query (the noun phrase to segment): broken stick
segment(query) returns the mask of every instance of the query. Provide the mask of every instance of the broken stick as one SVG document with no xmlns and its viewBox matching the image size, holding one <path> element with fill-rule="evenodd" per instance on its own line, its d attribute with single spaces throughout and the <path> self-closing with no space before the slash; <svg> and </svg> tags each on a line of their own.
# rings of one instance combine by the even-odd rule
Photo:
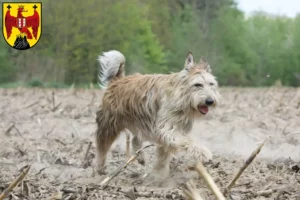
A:
<svg viewBox="0 0 300 200">
<path fill-rule="evenodd" d="M 9 135 L 10 131 L 14 128 L 15 124 L 16 123 L 12 123 L 5 132 L 6 135 Z"/>
<path fill-rule="evenodd" d="M 52 112 L 55 112 L 62 103 L 61 101 L 59 104 L 57 104 L 54 108 L 53 106 Z"/>
<path fill-rule="evenodd" d="M 17 127 L 16 127 L 15 123 L 12 123 L 11 125 L 5 132 L 6 135 L 9 135 L 10 131 L 14 128 L 17 132 L 19 136 L 23 138 L 23 137 L 21 133 Z"/>
<path fill-rule="evenodd" d="M 0 200 L 2 200 L 15 188 L 18 184 L 18 183 L 22 181 L 29 171 L 30 169 L 30 165 L 28 166 L 26 166 L 21 173 L 8 187 L 8 188 L 3 191 L 0 196 Z"/>
<path fill-rule="evenodd" d="M 130 134 L 127 130 L 125 134 L 126 134 L 126 159 L 129 159 L 130 157 Z"/>
<path fill-rule="evenodd" d="M 56 108 L 55 107 L 55 94 L 53 90 L 52 92 L 52 109 Z"/>
<path fill-rule="evenodd" d="M 225 197 L 228 193 L 229 195 L 230 190 L 234 185 L 235 183 L 244 171 L 252 162 L 261 150 L 265 143 L 267 139 L 265 139 L 265 141 L 253 151 L 249 158 L 246 160 L 244 164 L 240 169 L 233 179 L 226 187 L 223 192 L 223 194 Z"/>
<path fill-rule="evenodd" d="M 89 153 L 92 143 L 91 141 L 90 141 L 87 148 L 84 158 L 82 166 L 84 168 L 88 167 L 89 162 L 88 159 L 89 161 L 88 157 Z"/>
<path fill-rule="evenodd" d="M 29 108 L 39 103 L 39 101 L 37 101 L 33 103 L 28 105 L 29 106 L 24 107 L 24 109 Z"/>
<path fill-rule="evenodd" d="M 153 146 L 155 145 L 152 144 L 145 146 L 140 149 L 134 153 L 136 154 L 134 155 L 132 155 L 123 165 L 110 175 L 101 182 L 100 185 L 105 187 L 111 180 L 119 174 L 133 161 L 137 158 L 141 151 L 149 147 Z"/>
<path fill-rule="evenodd" d="M 73 121 L 72 124 L 72 125 L 77 134 L 77 135 L 80 139 L 81 135 L 78 129 L 74 123 Z"/>
<path fill-rule="evenodd" d="M 189 182 L 188 181 L 185 185 L 184 184 L 185 188 L 183 191 L 186 197 L 190 200 L 204 200 L 199 193 L 198 193 L 194 184 L 191 179 Z"/>
<path fill-rule="evenodd" d="M 222 193 L 214 181 L 205 168 L 201 162 L 199 162 L 195 167 L 195 169 L 198 173 L 204 180 L 207 185 L 208 185 L 210 189 L 216 197 L 219 200 L 226 200 Z"/>
</svg>

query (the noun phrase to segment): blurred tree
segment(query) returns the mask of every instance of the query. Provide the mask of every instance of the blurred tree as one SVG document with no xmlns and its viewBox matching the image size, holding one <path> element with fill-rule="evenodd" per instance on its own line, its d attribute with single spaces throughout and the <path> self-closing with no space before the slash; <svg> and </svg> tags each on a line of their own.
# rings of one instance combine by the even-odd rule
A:
<svg viewBox="0 0 300 200">
<path fill-rule="evenodd" d="M 293 24 L 291 19 L 285 17 L 271 16 L 265 13 L 259 12 L 247 20 L 247 31 L 245 32 L 247 41 L 250 46 L 250 48 L 255 55 L 253 60 L 255 60 L 254 64 L 249 66 L 246 70 L 250 72 L 249 79 L 252 83 L 251 85 L 259 86 L 262 85 L 271 85 L 277 80 L 281 80 L 283 84 L 291 85 L 293 77 L 293 70 L 299 69 L 297 64 L 291 63 L 295 54 L 291 51 L 296 41 L 293 41 L 294 36 L 293 31 Z"/>
<path fill-rule="evenodd" d="M 70 83 L 77 82 L 75 83 L 96 82 L 97 64 L 96 58 L 103 51 L 114 49 L 120 50 L 127 57 L 127 68 L 128 72 L 139 71 L 143 72 L 158 71 L 163 70 L 165 59 L 163 48 L 160 44 L 156 36 L 151 29 L 151 24 L 147 17 L 147 8 L 137 0 L 120 1 L 92 0 L 81 1 L 77 0 L 71 2 L 65 1 L 58 3 L 56 1 L 44 0 L 43 18 L 48 20 L 43 20 L 43 33 L 41 41 L 26 56 L 39 58 L 39 65 L 44 66 L 43 60 L 44 56 L 49 58 L 50 67 L 47 74 L 41 75 L 43 80 Z M 25 66 L 25 71 L 28 71 L 29 66 Z M 39 69 L 33 69 L 38 73 Z M 22 57 L 26 55 L 19 55 Z"/>
<path fill-rule="evenodd" d="M 22 80 L 26 81 L 36 79 L 56 85 L 64 84 L 96 82 L 98 65 L 97 58 L 101 52 L 116 49 L 121 51 L 126 56 L 126 74 L 135 72 L 146 73 L 162 73 L 181 70 L 188 51 L 192 51 L 198 61 L 202 55 L 207 58 L 221 85 L 248 86 L 262 86 L 271 85 L 279 79 L 284 85 L 300 86 L 300 16 L 289 18 L 282 16 L 273 16 L 262 12 L 258 12 L 246 17 L 233 0 L 150 0 L 128 0 L 124 1 L 110 0 L 69 0 L 63 1 L 43 0 L 43 26 L 42 37 L 36 46 L 28 51 L 20 52 L 6 48 L 0 49 L 0 82 Z"/>
<path fill-rule="evenodd" d="M 10 54 L 9 53 L 8 48 L 11 48 L 7 46 L 8 47 L 1 47 L 0 50 L 0 83 L 12 82 L 16 80 L 17 73 L 17 69 L 10 58 Z"/>
<path fill-rule="evenodd" d="M 218 50 L 218 56 L 219 58 L 217 62 L 218 63 L 215 69 L 215 73 L 219 78 L 220 83 L 226 85 L 241 85 L 246 84 L 246 69 L 253 64 L 251 59 L 252 55 L 245 37 L 245 31 L 244 17 L 242 12 L 238 10 L 235 4 L 231 2 L 228 2 L 227 6 L 222 7 L 217 13 L 218 17 L 212 22 L 212 34 L 211 36 L 215 45 Z"/>
</svg>

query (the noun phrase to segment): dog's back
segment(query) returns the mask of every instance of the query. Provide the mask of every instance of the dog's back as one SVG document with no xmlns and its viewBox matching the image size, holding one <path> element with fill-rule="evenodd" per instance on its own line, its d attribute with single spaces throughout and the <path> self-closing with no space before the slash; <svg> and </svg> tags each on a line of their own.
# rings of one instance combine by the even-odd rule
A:
<svg viewBox="0 0 300 200">
<path fill-rule="evenodd" d="M 111 111 L 117 114 L 135 117 L 141 117 L 142 113 L 146 111 L 151 115 L 158 111 L 159 107 L 159 102 L 161 98 L 161 88 L 157 85 L 158 81 L 161 84 L 163 80 L 167 78 L 165 75 L 142 75 L 136 74 L 119 79 L 109 84 L 104 94 L 102 101 L 102 105 L 104 109 L 111 109 Z"/>
<path fill-rule="evenodd" d="M 171 75 L 153 74 L 155 75 L 146 75 L 136 74 L 124 77 L 125 57 L 119 52 L 114 50 L 114 51 L 105 52 L 99 59 L 101 66 L 99 76 L 100 85 L 105 86 L 105 91 L 102 100 L 101 110 L 110 114 L 110 118 L 116 118 L 119 128 L 122 122 L 128 125 L 132 124 L 143 125 L 143 131 L 146 127 L 150 130 L 151 121 L 155 120 L 155 116 L 159 109 L 161 97 L 164 92 L 164 85 L 167 86 Z"/>
</svg>

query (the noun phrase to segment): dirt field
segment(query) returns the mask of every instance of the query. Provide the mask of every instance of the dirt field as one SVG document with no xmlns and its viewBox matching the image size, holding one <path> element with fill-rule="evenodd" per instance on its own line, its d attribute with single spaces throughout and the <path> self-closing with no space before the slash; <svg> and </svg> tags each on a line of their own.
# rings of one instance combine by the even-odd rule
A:
<svg viewBox="0 0 300 200">
<path fill-rule="evenodd" d="M 161 182 L 150 182 L 144 174 L 149 173 L 154 160 L 154 146 L 146 150 L 146 166 L 141 166 L 136 161 L 110 182 L 107 188 L 102 188 L 98 185 L 107 175 L 100 176 L 95 173 L 93 166 L 95 151 L 93 136 L 96 127 L 95 122 L 95 113 L 100 102 L 101 92 L 97 90 L 74 89 L 62 90 L 38 89 L 0 89 L 0 194 L 17 177 L 24 166 L 31 165 L 31 169 L 21 184 L 15 188 L 13 192 L 7 199 L 185 199 L 182 190 L 183 186 L 189 179 L 193 179 L 200 193 L 206 200 L 215 198 L 196 172 L 187 169 L 191 160 L 183 154 L 176 155 L 172 161 L 171 177 Z M 210 113 L 195 125 L 192 134 L 198 141 L 211 149 L 214 154 L 214 161 L 204 165 L 222 190 L 233 177 L 253 150 L 265 139 L 271 136 L 256 159 L 244 172 L 231 192 L 231 198 L 235 200 L 248 199 L 280 199 L 300 200 L 300 89 L 282 88 L 263 88 L 259 89 L 239 88 L 221 88 L 222 102 L 218 109 Z M 108 159 L 108 172 L 114 172 L 125 160 L 125 139 L 123 135 L 114 145 Z M 84 156 L 91 140 L 92 142 L 87 161 L 84 167 Z M 54 102 L 52 92 L 54 90 Z"/>
</svg>

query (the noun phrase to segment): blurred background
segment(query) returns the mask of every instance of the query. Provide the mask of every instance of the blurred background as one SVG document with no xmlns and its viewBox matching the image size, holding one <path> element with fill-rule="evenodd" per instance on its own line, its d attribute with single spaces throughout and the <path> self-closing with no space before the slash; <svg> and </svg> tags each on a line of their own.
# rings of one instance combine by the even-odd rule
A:
<svg viewBox="0 0 300 200">
<path fill-rule="evenodd" d="M 97 83 L 97 56 L 103 51 L 114 49 L 120 50 L 126 57 L 126 75 L 137 72 L 144 73 L 163 73 L 176 72 L 182 69 L 188 51 L 192 51 L 197 61 L 202 55 L 207 58 L 221 86 L 269 86 L 273 85 L 300 86 L 300 15 L 296 13 L 271 12 L 277 9 L 274 5 L 277 1 L 266 1 L 264 6 L 256 12 L 257 4 L 261 1 L 238 0 L 106 0 L 43 0 L 42 27 L 42 37 L 36 46 L 29 50 L 21 51 L 14 50 L 1 39 L 0 52 L 0 87 L 11 87 L 23 85 L 32 86 L 67 87 L 73 84 L 78 85 L 88 85 Z M 281 5 L 289 5 L 290 9 L 297 8 L 298 1 L 281 1 Z"/>
</svg>

